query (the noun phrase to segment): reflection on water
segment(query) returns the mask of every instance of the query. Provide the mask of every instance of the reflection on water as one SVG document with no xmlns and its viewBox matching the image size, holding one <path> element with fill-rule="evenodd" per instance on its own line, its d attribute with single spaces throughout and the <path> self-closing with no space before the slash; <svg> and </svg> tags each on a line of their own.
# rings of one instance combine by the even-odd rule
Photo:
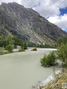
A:
<svg viewBox="0 0 67 89">
<path fill-rule="evenodd" d="M 51 51 L 53 50 L 49 49 L 39 49 L 38 47 L 38 51 L 30 51 L 30 50 L 29 48 L 26 52 L 12 53 L 13 54 L 0 55 L 0 89 L 32 89 L 33 86 L 37 86 L 40 82 L 41 81 L 45 79 L 50 75 L 53 73 L 53 69 L 51 68 L 45 68 L 41 66 L 40 62 L 40 58 L 41 58 L 45 55 L 43 54 L 47 54 Z M 58 69 L 60 68 L 56 68 L 56 70 Z"/>
</svg>

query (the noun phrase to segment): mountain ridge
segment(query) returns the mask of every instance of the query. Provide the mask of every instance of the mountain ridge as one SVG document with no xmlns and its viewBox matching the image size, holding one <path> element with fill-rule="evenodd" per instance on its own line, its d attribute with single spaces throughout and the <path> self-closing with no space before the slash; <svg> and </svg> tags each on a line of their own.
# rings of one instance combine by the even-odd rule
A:
<svg viewBox="0 0 67 89">
<path fill-rule="evenodd" d="M 61 29 L 57 26 L 51 23 L 43 17 L 39 15 L 39 13 L 30 8 L 25 8 L 24 6 L 20 5 L 19 4 L 14 2 L 15 3 L 11 3 L 5 4 L 7 3 L 2 3 L 0 6 L 0 14 L 1 12 L 0 17 L 0 33 L 6 34 L 10 35 L 9 34 L 12 36 L 15 35 L 25 40 L 27 40 L 33 42 L 37 44 L 43 44 L 48 43 L 46 44 L 54 45 L 56 40 L 60 37 L 67 36 L 67 33 Z"/>
</svg>

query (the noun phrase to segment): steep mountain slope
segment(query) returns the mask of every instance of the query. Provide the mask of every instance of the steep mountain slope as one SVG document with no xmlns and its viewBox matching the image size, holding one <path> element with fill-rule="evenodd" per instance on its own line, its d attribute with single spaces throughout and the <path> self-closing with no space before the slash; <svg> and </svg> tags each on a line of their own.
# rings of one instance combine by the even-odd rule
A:
<svg viewBox="0 0 67 89">
<path fill-rule="evenodd" d="M 38 44 L 43 43 L 43 44 L 47 43 L 48 44 L 53 45 L 58 38 L 64 36 L 66 36 L 67 34 L 66 32 L 65 32 L 55 25 L 49 22 L 43 17 L 39 15 L 40 14 L 35 11 L 29 8 L 26 8 L 21 5 L 20 5 L 16 3 L 11 3 L 5 4 L 7 3 L 2 3 L 2 5 L 0 7 L 0 33 L 7 34 L 11 36 L 16 35 L 25 40 L 29 40 L 30 41 Z"/>
</svg>

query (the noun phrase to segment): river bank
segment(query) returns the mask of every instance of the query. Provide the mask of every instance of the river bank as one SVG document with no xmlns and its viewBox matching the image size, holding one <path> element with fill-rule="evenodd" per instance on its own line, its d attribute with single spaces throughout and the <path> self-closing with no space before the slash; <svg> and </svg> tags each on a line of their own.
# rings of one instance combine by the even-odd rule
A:
<svg viewBox="0 0 67 89">
<path fill-rule="evenodd" d="M 67 69 L 65 68 L 63 68 L 60 72 L 56 74 L 53 80 L 52 80 L 44 86 L 38 89 L 67 89 Z"/>
<path fill-rule="evenodd" d="M 36 89 L 43 89 L 47 88 L 48 89 L 47 86 L 49 87 L 50 83 L 51 85 L 55 79 L 58 78 L 59 75 L 61 74 L 62 70 L 61 68 L 60 70 L 56 71 L 52 74 L 45 80 L 41 81 L 39 85 L 38 85 Z M 50 87 L 51 87 L 51 86 L 50 85 Z"/>
</svg>

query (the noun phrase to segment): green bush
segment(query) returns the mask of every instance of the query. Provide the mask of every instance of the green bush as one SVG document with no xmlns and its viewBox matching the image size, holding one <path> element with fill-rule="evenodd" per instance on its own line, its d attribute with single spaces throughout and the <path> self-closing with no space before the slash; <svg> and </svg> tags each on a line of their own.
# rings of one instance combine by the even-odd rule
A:
<svg viewBox="0 0 67 89">
<path fill-rule="evenodd" d="M 37 49 L 36 48 L 32 48 L 31 51 L 37 51 Z"/>
<path fill-rule="evenodd" d="M 24 43 L 24 49 L 27 49 L 28 44 L 25 42 Z"/>
<path fill-rule="evenodd" d="M 59 48 L 58 49 L 57 53 L 58 57 L 63 63 L 63 64 L 67 66 L 67 44 L 61 44 Z"/>
<path fill-rule="evenodd" d="M 9 46 L 6 46 L 5 50 L 9 50 L 7 51 L 11 53 L 12 51 L 13 53 L 13 46 L 11 45 L 7 45 Z"/>
<path fill-rule="evenodd" d="M 55 63 L 56 56 L 54 52 L 52 52 L 49 54 L 44 56 L 40 61 L 42 65 L 42 66 L 46 67 L 53 66 Z"/>
<path fill-rule="evenodd" d="M 57 46 L 61 46 L 62 44 L 66 44 L 67 42 L 67 35 L 66 37 L 62 37 L 57 40 Z"/>
<path fill-rule="evenodd" d="M 20 48 L 19 47 L 18 52 L 26 51 L 22 48 Z"/>
<path fill-rule="evenodd" d="M 3 55 L 5 53 L 3 51 L 5 50 L 2 48 L 0 48 L 0 55 Z"/>
</svg>

